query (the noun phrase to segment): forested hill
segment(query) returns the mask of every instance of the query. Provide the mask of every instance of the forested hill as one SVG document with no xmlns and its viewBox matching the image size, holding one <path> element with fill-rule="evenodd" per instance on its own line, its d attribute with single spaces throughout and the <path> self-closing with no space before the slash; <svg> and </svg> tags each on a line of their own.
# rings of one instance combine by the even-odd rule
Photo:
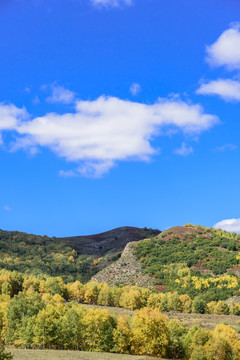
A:
<svg viewBox="0 0 240 360">
<path fill-rule="evenodd" d="M 207 228 L 203 226 L 195 226 L 187 223 L 184 227 L 178 226 L 167 230 L 156 236 L 140 241 L 137 246 L 135 253 L 137 257 L 140 261 L 145 272 L 154 278 L 158 289 L 162 291 L 177 291 L 181 294 L 187 294 L 193 297 L 202 293 L 210 300 L 215 300 L 224 299 L 233 295 L 239 295 L 240 287 L 240 235 L 224 231 L 219 229 Z"/>
<path fill-rule="evenodd" d="M 120 256 L 120 253 L 128 242 L 140 240 L 154 234 L 159 234 L 159 230 L 144 229 L 129 227 L 123 227 L 103 233 L 97 235 L 62 238 L 58 239 L 54 237 L 40 236 L 14 231 L 6 231 L 0 230 L 0 269 L 15 270 L 24 273 L 37 275 L 60 276 L 66 281 L 70 281 L 79 280 L 83 282 L 87 281 L 97 272 Z"/>
</svg>

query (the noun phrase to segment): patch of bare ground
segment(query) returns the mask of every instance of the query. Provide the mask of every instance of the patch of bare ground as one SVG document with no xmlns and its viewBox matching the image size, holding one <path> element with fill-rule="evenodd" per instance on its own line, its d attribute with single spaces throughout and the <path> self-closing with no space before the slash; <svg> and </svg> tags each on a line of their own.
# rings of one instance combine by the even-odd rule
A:
<svg viewBox="0 0 240 360">
<path fill-rule="evenodd" d="M 174 226 L 176 227 L 168 228 L 170 229 L 164 231 L 157 236 L 157 237 L 166 241 L 171 239 L 175 237 L 178 237 L 180 241 L 186 240 L 190 242 L 192 241 L 192 240 L 191 236 L 194 235 L 196 236 L 198 234 L 198 230 L 194 228 L 182 226 Z M 209 237 L 212 235 L 210 234 L 204 234 L 204 237 Z"/>
</svg>

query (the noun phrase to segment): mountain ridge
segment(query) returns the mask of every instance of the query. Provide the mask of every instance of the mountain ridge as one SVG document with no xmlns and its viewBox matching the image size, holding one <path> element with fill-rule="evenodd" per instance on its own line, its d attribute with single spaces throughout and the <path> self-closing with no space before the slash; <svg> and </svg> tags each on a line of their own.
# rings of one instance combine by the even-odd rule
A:
<svg viewBox="0 0 240 360">
<path fill-rule="evenodd" d="M 123 251 L 126 245 L 130 242 L 142 240 L 144 238 L 151 235 L 156 235 L 160 234 L 160 230 L 154 229 L 140 228 L 128 226 L 120 227 L 96 234 L 90 235 L 85 235 L 66 237 L 56 237 L 56 241 L 71 242 L 75 247 L 75 249 L 81 251 L 81 254 L 86 255 L 96 255 L 98 254 L 102 256 L 111 251 Z"/>
</svg>

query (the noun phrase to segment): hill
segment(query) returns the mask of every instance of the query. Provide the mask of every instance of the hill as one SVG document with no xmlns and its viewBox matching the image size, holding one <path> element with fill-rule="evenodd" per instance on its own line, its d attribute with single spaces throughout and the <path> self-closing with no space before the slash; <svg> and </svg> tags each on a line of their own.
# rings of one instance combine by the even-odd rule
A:
<svg viewBox="0 0 240 360">
<path fill-rule="evenodd" d="M 161 231 L 146 228 L 142 229 L 134 227 L 124 226 L 126 227 L 121 227 L 105 232 L 93 235 L 85 236 L 76 236 L 72 237 L 56 238 L 56 240 L 62 242 L 66 243 L 67 242 L 71 243 L 78 252 L 84 255 L 104 256 L 109 252 L 116 252 L 123 251 L 125 247 L 129 242 L 138 241 L 152 235 L 158 235 Z"/>
<path fill-rule="evenodd" d="M 145 228 L 144 229 L 129 227 L 123 227 L 103 233 L 90 236 L 83 236 L 60 238 L 34 235 L 16 231 L 8 231 L 0 230 L 0 269 L 15 270 L 19 272 L 36 275 L 61 276 L 67 282 L 78 280 L 85 282 L 89 280 L 94 274 L 120 257 L 121 252 L 129 241 L 137 241 L 153 234 L 159 234 L 159 231 Z"/>
<path fill-rule="evenodd" d="M 169 229 L 156 236 L 140 241 L 137 245 L 135 254 L 141 263 L 143 271 L 150 276 L 154 277 L 157 287 L 162 290 L 169 291 L 177 290 L 181 294 L 189 294 L 192 298 L 200 294 L 205 294 L 209 301 L 214 300 L 223 300 L 231 296 L 239 294 L 239 288 L 240 258 L 239 254 L 240 246 L 240 235 L 220 230 L 187 224 L 183 227 L 179 226 Z"/>
</svg>

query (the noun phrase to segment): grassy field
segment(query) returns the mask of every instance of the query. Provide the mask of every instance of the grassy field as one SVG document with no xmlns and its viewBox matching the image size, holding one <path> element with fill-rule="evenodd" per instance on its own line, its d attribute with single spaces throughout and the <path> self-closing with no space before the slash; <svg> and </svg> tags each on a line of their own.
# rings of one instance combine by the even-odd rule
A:
<svg viewBox="0 0 240 360">
<path fill-rule="evenodd" d="M 13 360 L 57 360 L 61 359 L 68 360 L 157 360 L 157 358 L 142 356 L 123 355 L 119 354 L 102 353 L 92 352 L 69 351 L 53 350 L 33 350 L 11 349 L 7 349 L 14 355 Z"/>
<path fill-rule="evenodd" d="M 171 312 L 167 313 L 163 313 L 170 319 L 177 319 L 184 323 L 189 327 L 194 325 L 198 325 L 204 328 L 209 329 L 214 329 L 216 325 L 223 323 L 234 327 L 236 331 L 240 333 L 240 316 L 228 315 L 201 314 L 191 313 L 191 314 L 175 312 Z M 134 311 L 127 309 L 122 308 L 112 307 L 93 305 L 84 304 L 83 307 L 88 307 L 101 309 L 105 308 L 108 309 L 111 314 L 115 316 L 124 315 L 128 315 L 133 316 Z"/>
</svg>

